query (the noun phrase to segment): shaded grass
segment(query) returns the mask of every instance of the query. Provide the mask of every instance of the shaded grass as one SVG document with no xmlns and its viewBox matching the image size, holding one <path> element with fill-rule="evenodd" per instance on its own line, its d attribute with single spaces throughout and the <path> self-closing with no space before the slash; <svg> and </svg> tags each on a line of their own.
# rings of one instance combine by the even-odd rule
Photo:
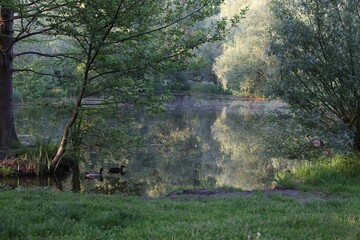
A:
<svg viewBox="0 0 360 240">
<path fill-rule="evenodd" d="M 269 196 L 259 192 L 250 196 L 239 194 L 232 197 L 204 197 L 190 198 L 186 196 L 173 200 L 168 198 L 151 200 L 137 197 L 125 197 L 105 195 L 64 193 L 41 190 L 1 191 L 0 196 L 0 211 L 1 215 L 0 230 L 0 239 L 257 239 L 358 239 L 360 235 L 360 202 L 358 197 L 321 199 L 315 199 L 308 201 L 274 194 Z"/>
<path fill-rule="evenodd" d="M 283 174 L 280 181 L 283 181 L 286 187 L 295 188 L 307 191 L 314 191 L 329 192 L 333 194 L 347 194 L 360 196 L 360 155 L 338 155 L 329 159 L 325 158 L 322 158 L 316 161 L 307 163 L 297 167 L 292 173 Z"/>
</svg>

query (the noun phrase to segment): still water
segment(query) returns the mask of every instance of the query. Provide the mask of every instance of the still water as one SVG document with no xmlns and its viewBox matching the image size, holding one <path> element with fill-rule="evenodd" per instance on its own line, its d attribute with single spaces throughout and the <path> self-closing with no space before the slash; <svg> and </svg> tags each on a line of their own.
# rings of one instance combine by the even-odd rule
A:
<svg viewBox="0 0 360 240">
<path fill-rule="evenodd" d="M 47 186 L 62 191 L 79 191 L 154 197 L 163 196 L 176 189 L 198 187 L 202 188 L 223 187 L 234 187 L 247 190 L 268 188 L 271 175 L 279 168 L 279 163 L 263 149 L 262 138 L 264 126 L 259 127 L 268 113 L 282 106 L 280 102 L 259 101 L 222 96 L 195 96 L 183 95 L 177 97 L 167 105 L 167 111 L 159 115 L 151 116 L 139 111 L 132 111 L 125 113 L 132 117 L 137 130 L 143 139 L 139 147 L 126 150 L 123 155 L 110 152 L 106 154 L 90 150 L 86 156 L 86 161 L 80 164 L 80 176 L 70 173 L 61 179 L 52 178 L 44 179 L 25 178 L 1 180 L 16 186 Z M 58 139 L 67 117 L 52 114 L 48 109 L 33 110 L 25 107 L 17 107 L 16 112 L 16 121 L 18 134 L 23 141 L 33 136 L 48 137 L 52 139 Z M 97 170 L 104 167 L 103 179 L 86 179 L 84 173 L 87 169 Z M 108 174 L 107 170 L 111 167 L 118 167 L 125 162 L 127 166 L 125 175 Z"/>
</svg>

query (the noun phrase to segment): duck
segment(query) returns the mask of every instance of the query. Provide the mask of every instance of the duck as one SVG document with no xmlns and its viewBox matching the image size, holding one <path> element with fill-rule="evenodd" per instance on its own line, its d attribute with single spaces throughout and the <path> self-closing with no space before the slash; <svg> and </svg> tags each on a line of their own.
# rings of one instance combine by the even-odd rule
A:
<svg viewBox="0 0 360 240">
<path fill-rule="evenodd" d="M 126 172 L 125 168 L 127 167 L 125 165 L 121 165 L 119 169 L 119 167 L 114 167 L 109 169 L 108 173 L 114 174 L 121 173 L 119 174 L 124 175 Z"/>
<path fill-rule="evenodd" d="M 102 176 L 102 174 L 103 168 L 100 168 L 99 172 L 91 170 L 92 171 L 86 171 L 85 173 L 87 178 L 101 178 Z"/>
</svg>

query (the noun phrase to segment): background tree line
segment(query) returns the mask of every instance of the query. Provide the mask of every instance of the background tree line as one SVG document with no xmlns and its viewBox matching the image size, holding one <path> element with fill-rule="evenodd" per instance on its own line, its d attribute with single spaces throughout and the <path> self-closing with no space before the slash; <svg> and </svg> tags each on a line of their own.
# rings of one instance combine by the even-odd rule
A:
<svg viewBox="0 0 360 240">
<path fill-rule="evenodd" d="M 270 98 L 280 99 L 287 103 L 291 111 L 301 120 L 302 124 L 313 129 L 314 134 L 328 136 L 329 141 L 345 142 L 350 138 L 350 143 L 356 151 L 360 151 L 360 98 L 359 91 L 360 51 L 358 47 L 360 42 L 360 8 L 358 2 L 353 0 L 293 0 L 289 1 L 281 0 L 263 1 L 228 1 L 223 6 L 222 13 L 231 15 L 231 11 L 236 11 L 239 7 L 248 6 L 249 10 L 244 21 L 235 29 L 224 44 L 222 54 L 218 56 L 213 67 L 215 73 L 224 88 L 229 88 L 233 93 L 248 96 L 266 96 Z"/>
<path fill-rule="evenodd" d="M 224 41 L 215 44 L 211 43 L 201 47 L 197 51 L 209 64 L 203 70 L 192 71 L 195 76 L 186 78 L 203 81 L 219 82 L 222 89 L 239 96 L 260 97 L 264 96 L 270 99 L 280 99 L 286 102 L 291 109 L 301 121 L 303 125 L 312 128 L 313 135 L 327 135 L 328 141 L 352 145 L 356 151 L 360 150 L 360 100 L 359 89 L 360 51 L 358 47 L 360 39 L 360 8 L 356 0 L 294 0 L 290 1 L 278 0 L 260 0 L 256 1 L 246 0 L 228 0 L 221 6 L 220 15 L 224 17 L 231 17 L 240 9 L 248 8 L 246 16 L 237 27 L 233 29 Z M 212 71 L 208 71 L 211 66 Z"/>
</svg>

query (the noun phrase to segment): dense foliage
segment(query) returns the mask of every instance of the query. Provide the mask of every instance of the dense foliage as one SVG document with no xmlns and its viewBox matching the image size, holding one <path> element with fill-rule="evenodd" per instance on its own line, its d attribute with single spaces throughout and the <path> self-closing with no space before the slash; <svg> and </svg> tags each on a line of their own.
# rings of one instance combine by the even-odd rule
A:
<svg viewBox="0 0 360 240">
<path fill-rule="evenodd" d="M 274 67 L 274 61 L 267 55 L 268 40 L 268 33 L 272 17 L 269 8 L 269 0 L 254 1 L 242 0 L 240 1 L 228 1 L 222 6 L 221 13 L 224 16 L 231 16 L 241 9 L 246 7 L 249 9 L 244 20 L 239 27 L 233 29 L 231 34 L 228 36 L 227 41 L 223 43 L 223 49 L 222 53 L 216 60 L 214 64 L 213 69 L 223 88 L 228 89 L 232 92 L 237 95 L 254 97 L 263 96 L 263 90 L 267 76 L 269 75 Z"/>
<path fill-rule="evenodd" d="M 138 139 L 125 139 L 132 128 L 116 129 L 118 106 L 138 107 L 153 113 L 163 110 L 162 103 L 169 98 L 164 93 L 164 89 L 221 92 L 225 89 L 234 94 L 245 96 L 262 96 L 266 90 L 266 95 L 286 101 L 297 115 L 303 118 L 302 126 L 293 124 L 298 134 L 294 137 L 290 132 L 276 140 L 284 146 L 300 145 L 300 152 L 306 135 L 327 137 L 327 146 L 353 145 L 360 149 L 359 88 L 358 72 L 360 65 L 358 49 L 360 25 L 359 20 L 359 8 L 355 1 L 331 0 L 285 1 L 281 0 L 269 1 L 228 0 L 186 1 L 177 0 L 142 2 L 128 0 L 103 2 L 99 1 L 74 0 L 70 1 L 10 1 L 1 5 L 3 9 L 10 9 L 15 11 L 13 39 L 14 55 L 15 97 L 24 100 L 36 100 L 48 104 L 42 99 L 52 96 L 71 97 L 73 101 L 65 102 L 59 98 L 50 102 L 68 110 L 70 118 L 65 127 L 62 149 L 78 149 L 85 144 L 92 147 L 108 147 L 112 145 L 137 145 Z M 248 9 L 245 19 L 227 35 L 230 26 L 235 26 L 244 15 L 244 9 Z M 102 100 L 94 102 L 84 101 L 94 97 Z M 298 155 L 291 146 L 287 152 Z M 111 121 L 104 121 L 104 116 L 110 117 Z M 315 130 L 304 132 L 312 126 Z M 66 141 L 74 145 L 68 147 Z M 269 49 L 272 56 L 267 55 Z M 3 49 L 4 53 L 11 50 Z"/>
<path fill-rule="evenodd" d="M 318 122 L 326 125 L 328 132 L 343 126 L 353 135 L 355 149 L 360 150 L 360 97 L 359 93 L 360 87 L 359 73 L 360 69 L 360 52 L 358 46 L 360 42 L 360 8 L 357 1 L 338 0 L 326 1 L 328 0 L 280 1 L 273 2 L 273 10 L 275 17 L 271 46 L 271 53 L 275 55 L 279 62 L 279 69 L 278 76 L 272 83 L 271 94 L 284 100 L 294 109 L 297 114 L 306 118 L 308 122 Z"/>
<path fill-rule="evenodd" d="M 151 112 L 158 112 L 167 96 L 155 94 L 154 86 L 163 80 L 163 76 L 180 69 L 184 69 L 186 59 L 192 56 L 191 50 L 203 43 L 222 39 L 231 27 L 239 21 L 243 11 L 231 18 L 209 18 L 219 12 L 219 6 L 224 1 L 218 0 L 190 1 L 175 0 L 141 1 L 124 0 L 102 1 L 74 0 L 70 1 L 15 1 L 1 6 L 12 13 L 16 12 L 16 17 L 11 18 L 6 22 L 15 23 L 14 31 L 8 35 L 12 46 L 16 46 L 14 55 L 16 68 L 7 72 L 26 73 L 19 76 L 18 83 L 25 81 L 26 85 L 21 86 L 23 96 L 31 95 L 41 97 L 67 92 L 74 96 L 75 100 L 67 106 L 71 114 L 64 128 L 64 133 L 56 156 L 52 164 L 56 164 L 64 153 L 68 143 L 76 137 L 76 149 L 82 142 L 85 126 L 96 125 L 92 123 L 93 117 L 88 116 L 89 108 L 84 108 L 83 100 L 92 97 L 101 97 L 101 107 L 96 109 L 97 113 L 113 111 L 122 104 L 139 107 Z M 1 102 L 11 102 L 11 97 Z M 9 48 L 3 51 L 13 54 Z M 11 75 L 7 81 L 11 83 Z M 36 74 L 29 78 L 29 74 Z"/>
<path fill-rule="evenodd" d="M 39 22 L 43 25 L 49 26 L 50 34 L 38 36 L 19 42 L 16 46 L 16 51 L 22 54 L 16 54 L 15 85 L 19 99 L 27 100 L 57 95 L 64 96 L 73 96 L 80 91 L 82 74 L 85 69 L 87 53 L 84 43 L 89 44 L 91 39 L 92 49 L 96 51 L 96 45 L 101 45 L 101 52 L 97 53 L 96 70 L 101 75 L 88 86 L 87 95 L 99 96 L 99 92 L 115 88 L 111 84 L 105 85 L 97 83 L 108 79 L 131 78 L 137 81 L 135 88 L 131 87 L 137 95 L 139 90 L 143 92 L 151 84 L 162 90 L 161 85 L 165 84 L 174 89 L 179 89 L 182 80 L 187 82 L 193 74 L 184 72 L 174 73 L 176 71 L 192 67 L 196 73 L 197 66 L 204 65 L 201 60 L 191 60 L 196 51 L 190 51 L 200 44 L 221 39 L 226 31 L 227 25 L 220 17 L 210 17 L 219 12 L 219 6 L 223 1 L 191 1 L 184 4 L 179 1 L 160 1 L 151 3 L 144 3 L 128 1 L 116 1 L 103 6 L 101 2 L 69 1 L 63 6 L 53 6 L 53 16 L 45 15 L 46 20 L 38 15 L 37 22 L 31 22 L 27 20 L 32 28 L 37 27 Z M 125 95 L 126 100 L 121 97 L 118 101 L 129 101 L 128 94 L 115 94 L 118 97 Z M 120 11 L 116 17 L 115 11 L 117 2 L 122 4 Z M 15 25 L 21 30 L 24 26 L 23 22 L 15 21 Z M 45 8 L 46 2 L 39 2 L 35 5 Z M 26 6 L 20 6 L 21 12 L 29 11 Z M 204 80 L 212 74 L 207 72 Z M 237 21 L 236 17 L 231 20 L 233 24 Z M 108 25 L 116 19 L 113 25 Z M 28 51 L 35 48 L 37 51 Z"/>
</svg>

